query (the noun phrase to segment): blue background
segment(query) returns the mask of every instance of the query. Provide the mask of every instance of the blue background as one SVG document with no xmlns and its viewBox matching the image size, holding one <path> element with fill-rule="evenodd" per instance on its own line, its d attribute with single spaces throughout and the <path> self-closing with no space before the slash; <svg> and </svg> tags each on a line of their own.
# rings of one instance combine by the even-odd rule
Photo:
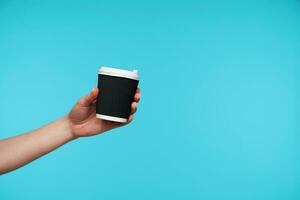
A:
<svg viewBox="0 0 300 200">
<path fill-rule="evenodd" d="M 24 1 L 0 0 L 0 138 L 6 138 L 32 130 L 67 114 L 78 98 L 88 93 L 97 82 L 97 69 L 101 64 L 129 69 L 140 69 L 142 97 L 135 121 L 130 125 L 99 136 L 79 139 L 18 170 L 0 177 L 0 200 L 26 199 L 35 200 L 64 199 L 68 200 L 91 199 L 128 199 L 132 200 L 165 199 L 180 200 L 184 199 L 273 200 L 300 200 L 299 74 L 300 70 L 300 2 L 296 0 L 246 0 L 158 1 L 116 1 L 69 1 L 65 0 L 39 1 Z"/>
</svg>

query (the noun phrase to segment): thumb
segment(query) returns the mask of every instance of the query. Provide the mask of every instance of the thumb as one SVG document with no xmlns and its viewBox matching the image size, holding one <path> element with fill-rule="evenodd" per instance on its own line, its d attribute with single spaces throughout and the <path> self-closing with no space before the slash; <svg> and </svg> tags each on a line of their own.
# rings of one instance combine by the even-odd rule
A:
<svg viewBox="0 0 300 200">
<path fill-rule="evenodd" d="M 96 99 L 98 95 L 99 91 L 99 89 L 95 87 L 94 87 L 91 92 L 87 95 L 81 98 L 78 102 L 79 105 L 82 106 L 87 107 L 91 105 Z"/>
</svg>

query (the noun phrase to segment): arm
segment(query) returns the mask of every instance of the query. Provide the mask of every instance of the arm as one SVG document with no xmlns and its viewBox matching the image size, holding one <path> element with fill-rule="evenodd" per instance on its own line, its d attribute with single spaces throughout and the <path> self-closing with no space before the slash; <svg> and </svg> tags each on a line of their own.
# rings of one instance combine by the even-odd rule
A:
<svg viewBox="0 0 300 200">
<path fill-rule="evenodd" d="M 102 120 L 95 117 L 96 99 L 98 95 L 98 88 L 94 88 L 92 92 L 78 101 L 69 114 L 43 127 L 28 133 L 14 137 L 2 140 L 0 140 L 0 175 L 18 168 L 48 153 L 66 143 L 75 139 L 86 136 L 90 136 L 100 134 L 107 131 L 124 125 L 120 123 Z M 130 123 L 133 119 L 133 115 L 137 109 L 137 104 L 140 98 L 140 90 L 138 89 L 135 95 L 132 105 L 132 113 L 129 118 Z"/>
</svg>

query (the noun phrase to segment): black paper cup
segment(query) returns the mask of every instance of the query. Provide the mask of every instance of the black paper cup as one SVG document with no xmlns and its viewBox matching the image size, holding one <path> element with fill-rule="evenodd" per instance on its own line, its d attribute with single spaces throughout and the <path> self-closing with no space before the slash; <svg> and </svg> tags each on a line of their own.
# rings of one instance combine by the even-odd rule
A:
<svg viewBox="0 0 300 200">
<path fill-rule="evenodd" d="M 96 118 L 123 123 L 127 122 L 131 112 L 131 105 L 134 100 L 134 95 L 135 95 L 139 80 L 138 71 L 136 70 L 130 71 L 108 67 L 101 67 L 98 71 L 98 82 L 99 94 L 97 98 L 96 114 Z"/>
</svg>

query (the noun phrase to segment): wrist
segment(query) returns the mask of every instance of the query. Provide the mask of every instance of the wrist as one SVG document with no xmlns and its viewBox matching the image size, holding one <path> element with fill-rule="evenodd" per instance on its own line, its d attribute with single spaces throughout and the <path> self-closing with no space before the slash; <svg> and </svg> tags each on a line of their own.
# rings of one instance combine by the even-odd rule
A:
<svg viewBox="0 0 300 200">
<path fill-rule="evenodd" d="M 78 136 L 77 136 L 73 133 L 72 124 L 72 123 L 69 117 L 68 116 L 68 115 L 64 116 L 62 119 L 64 122 L 66 126 L 66 133 L 65 133 L 67 136 L 69 140 L 70 141 L 74 140 L 78 138 Z"/>
</svg>

